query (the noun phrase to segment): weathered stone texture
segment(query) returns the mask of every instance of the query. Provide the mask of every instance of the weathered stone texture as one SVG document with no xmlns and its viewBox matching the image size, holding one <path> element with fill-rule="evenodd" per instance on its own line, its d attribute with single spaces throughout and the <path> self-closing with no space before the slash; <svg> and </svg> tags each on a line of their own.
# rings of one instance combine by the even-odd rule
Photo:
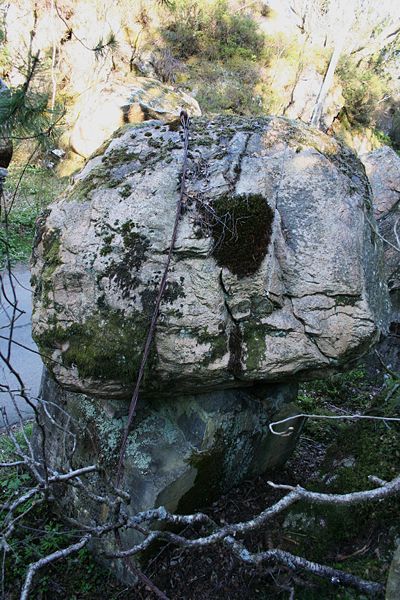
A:
<svg viewBox="0 0 400 600">
<path fill-rule="evenodd" d="M 270 433 L 268 425 L 271 421 L 285 418 L 293 413 L 298 385 L 293 384 L 271 384 L 245 389 L 227 390 L 140 403 L 132 431 L 129 435 L 124 464 L 124 474 L 121 487 L 131 494 L 132 501 L 125 507 L 130 516 L 151 508 L 164 506 L 171 511 L 186 512 L 210 502 L 245 479 L 257 475 L 282 464 L 293 449 L 302 425 L 302 419 L 293 422 L 297 429 L 292 436 L 276 436 Z M 64 470 L 73 455 L 73 465 L 97 464 L 101 471 L 88 478 L 87 485 L 92 492 L 112 495 L 122 436 L 127 418 L 127 402 L 123 400 L 99 400 L 95 403 L 92 397 L 62 389 L 45 373 L 42 384 L 42 399 L 49 402 L 46 412 L 41 411 L 41 418 L 46 427 L 46 447 L 49 463 L 56 468 Z M 82 490 L 64 490 L 57 500 L 58 510 L 86 524 L 100 522 L 107 518 L 107 506 L 92 501 Z M 125 545 L 141 541 L 141 535 L 134 531 L 123 532 Z M 112 536 L 104 542 L 111 549 L 114 543 Z M 40 431 L 36 430 L 36 443 L 39 447 Z M 285 424 L 277 427 L 279 432 L 287 429 Z"/>
<path fill-rule="evenodd" d="M 387 282 L 390 295 L 390 318 L 389 335 L 380 342 L 378 349 L 382 359 L 395 371 L 400 370 L 400 157 L 393 149 L 387 146 L 383 146 L 377 150 L 361 156 L 368 177 L 372 188 L 374 213 L 377 220 L 379 233 L 383 241 L 384 257 L 384 276 Z M 374 360 L 370 361 L 374 365 Z"/>
<path fill-rule="evenodd" d="M 258 381 L 279 381 L 291 376 L 310 377 L 345 364 L 368 348 L 386 326 L 388 299 L 382 279 L 381 244 L 375 230 L 368 184 L 363 167 L 348 149 L 321 133 L 293 121 L 277 118 L 221 118 L 193 120 L 191 131 L 186 207 L 182 216 L 167 289 L 162 305 L 148 376 L 143 385 L 144 395 L 206 392 L 217 388 L 238 387 Z M 35 285 L 33 333 L 55 378 L 68 389 L 109 398 L 130 394 L 171 238 L 183 152 L 181 134 L 172 126 L 151 122 L 123 130 L 100 155 L 90 160 L 65 197 L 51 206 L 39 229 L 33 259 L 33 276 Z"/>
<path fill-rule="evenodd" d="M 158 80 L 145 77 L 137 77 L 131 79 L 130 83 L 106 85 L 86 93 L 82 99 L 78 116 L 69 136 L 69 145 L 73 151 L 86 158 L 94 152 L 119 128 L 128 123 L 136 123 L 152 119 L 160 119 L 164 121 L 170 121 L 178 117 L 182 109 L 187 110 L 191 116 L 201 116 L 201 111 L 197 101 L 186 93 L 174 89 L 170 86 L 163 84 Z"/>
<path fill-rule="evenodd" d="M 363 163 L 372 188 L 374 213 L 378 223 L 380 235 L 386 240 L 384 244 L 385 262 L 385 274 L 388 281 L 389 290 L 400 290 L 400 169 L 400 156 L 389 146 L 385 146 L 360 157 Z"/>
</svg>

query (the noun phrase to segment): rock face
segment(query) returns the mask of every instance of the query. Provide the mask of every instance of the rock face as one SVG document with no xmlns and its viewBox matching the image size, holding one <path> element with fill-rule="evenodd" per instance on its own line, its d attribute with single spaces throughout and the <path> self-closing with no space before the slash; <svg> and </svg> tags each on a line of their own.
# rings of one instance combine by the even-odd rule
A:
<svg viewBox="0 0 400 600">
<path fill-rule="evenodd" d="M 315 67 L 307 66 L 301 74 L 294 88 L 290 102 L 284 113 L 286 117 L 294 119 L 300 119 L 306 123 L 310 123 L 313 110 L 324 78 L 317 71 Z M 324 130 L 328 129 L 343 107 L 345 102 L 342 93 L 342 87 L 336 83 L 332 88 L 327 96 L 324 106 L 324 110 L 322 116 L 322 121 Z"/>
<path fill-rule="evenodd" d="M 381 276 L 380 242 L 375 232 L 368 184 L 362 166 L 351 152 L 332 139 L 301 124 L 279 118 L 194 120 L 191 130 L 187 200 L 181 221 L 166 293 L 162 303 L 153 352 L 143 390 L 145 396 L 198 393 L 265 382 L 281 381 L 294 376 L 308 377 L 342 365 L 366 350 L 379 336 L 386 323 L 388 302 Z M 91 159 L 65 197 L 51 206 L 39 225 L 33 258 L 34 302 L 33 332 L 54 378 L 67 389 L 106 398 L 130 395 L 171 238 L 182 159 L 182 139 L 177 127 L 151 122 L 127 129 L 109 143 L 103 154 Z"/>
<path fill-rule="evenodd" d="M 372 188 L 374 212 L 378 225 L 380 234 L 384 240 L 384 253 L 385 261 L 384 274 L 387 281 L 390 294 L 391 310 L 389 337 L 380 344 L 379 350 L 390 365 L 395 370 L 400 368 L 400 156 L 392 149 L 386 145 L 377 150 L 361 156 Z"/>
<path fill-rule="evenodd" d="M 123 488 L 132 493 L 132 499 L 128 511 L 133 515 L 142 510 L 162 505 L 173 511 L 184 511 L 211 501 L 218 495 L 247 478 L 258 475 L 283 463 L 294 446 L 297 436 L 276 436 L 269 433 L 268 422 L 283 419 L 294 412 L 293 400 L 297 397 L 297 384 L 272 384 L 245 389 L 236 389 L 147 401 L 139 406 L 126 451 Z M 121 435 L 126 422 L 127 402 L 104 400 L 94 401 L 93 397 L 67 391 L 58 386 L 46 372 L 42 384 L 42 397 L 49 401 L 48 410 L 53 416 L 52 422 L 45 413 L 41 414 L 51 435 L 47 436 L 47 455 L 55 468 L 64 468 L 73 453 L 75 464 L 101 464 L 106 474 L 104 479 L 112 481 L 118 459 Z M 66 511 L 77 513 L 87 511 L 83 521 L 88 521 L 88 498 L 65 494 L 60 500 Z M 76 451 L 71 452 L 71 438 L 65 437 L 65 429 L 71 429 L 71 422 L 76 436 Z M 96 512 L 94 507 L 89 513 L 93 516 Z"/>
<path fill-rule="evenodd" d="M 73 151 L 86 158 L 98 149 L 114 132 L 125 124 L 141 122 L 151 119 L 160 119 L 164 121 L 170 121 L 178 117 L 183 108 L 192 116 L 201 116 L 201 110 L 196 100 L 187 94 L 180 91 L 174 91 L 172 87 L 163 84 L 155 79 L 140 77 L 136 77 L 130 84 L 105 86 L 91 93 L 89 97 L 84 96 L 84 103 L 77 120 L 70 134 L 69 143 Z"/>
<path fill-rule="evenodd" d="M 400 247 L 396 235 L 400 240 L 400 156 L 389 146 L 385 146 L 360 157 L 363 163 L 372 188 L 374 213 L 379 226 L 380 234 L 388 241 L 384 243 L 385 261 L 385 271 L 389 286 L 389 290 L 400 290 L 400 253 L 393 246 Z"/>
</svg>

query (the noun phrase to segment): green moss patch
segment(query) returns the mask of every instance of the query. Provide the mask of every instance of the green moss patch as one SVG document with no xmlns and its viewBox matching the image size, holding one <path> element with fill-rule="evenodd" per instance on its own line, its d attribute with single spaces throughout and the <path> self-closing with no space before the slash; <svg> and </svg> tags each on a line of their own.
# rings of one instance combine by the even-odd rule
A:
<svg viewBox="0 0 400 600">
<path fill-rule="evenodd" d="M 242 346 L 243 340 L 243 333 L 240 324 L 234 322 L 229 335 L 228 343 L 230 355 L 228 365 L 228 371 L 235 376 L 239 376 L 242 371 L 242 356 L 243 350 Z"/>
<path fill-rule="evenodd" d="M 112 311 L 108 306 L 108 310 L 100 310 L 89 318 L 83 323 L 74 323 L 65 328 L 56 325 L 35 338 L 43 355 L 48 357 L 56 348 L 67 347 L 61 356 L 65 367 L 77 367 L 80 378 L 89 377 L 105 381 L 119 380 L 122 384 L 133 385 L 139 365 L 143 346 L 149 323 L 147 318 L 140 313 L 130 316 L 125 315 L 122 311 Z"/>
<path fill-rule="evenodd" d="M 225 329 L 218 334 L 210 334 L 207 329 L 203 329 L 197 333 L 197 340 L 199 344 L 210 343 L 210 350 L 208 351 L 203 364 L 211 364 L 220 359 L 228 352 L 228 346 Z"/>
<path fill-rule="evenodd" d="M 232 196 L 228 194 L 216 198 L 212 203 L 214 214 L 213 218 L 208 217 L 209 223 L 214 241 L 213 255 L 219 265 L 227 268 L 238 277 L 244 277 L 254 274 L 259 268 L 267 252 L 271 237 L 274 213 L 264 197 L 258 194 L 247 194 Z"/>
<path fill-rule="evenodd" d="M 398 521 L 399 498 L 394 496 L 383 501 L 368 502 L 346 506 L 298 504 L 287 513 L 284 527 L 296 545 L 287 548 L 318 562 L 323 562 L 368 579 L 384 582 L 395 544 L 400 532 Z M 341 421 L 336 423 L 310 420 L 305 427 L 306 438 L 312 439 L 316 445 L 329 444 L 324 461 L 305 487 L 319 492 L 343 494 L 377 487 L 368 479 L 371 474 L 390 482 L 397 474 L 400 455 L 400 424 L 368 421 L 351 422 Z M 345 407 L 346 412 L 396 417 L 400 414 L 400 392 L 389 395 L 396 382 L 386 383 L 380 394 L 371 399 L 371 384 L 367 383 L 362 370 L 358 369 L 328 380 L 306 384 L 299 399 L 302 410 L 324 414 L 333 414 L 328 407 Z M 333 594 L 326 598 L 338 597 Z M 299 598 L 309 598 L 300 594 Z"/>
</svg>

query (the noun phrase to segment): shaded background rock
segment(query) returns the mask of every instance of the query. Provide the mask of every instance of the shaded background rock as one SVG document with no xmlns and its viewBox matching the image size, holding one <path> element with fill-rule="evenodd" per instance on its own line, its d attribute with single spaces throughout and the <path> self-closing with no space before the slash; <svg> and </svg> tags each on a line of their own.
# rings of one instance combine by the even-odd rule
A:
<svg viewBox="0 0 400 600">
<path fill-rule="evenodd" d="M 350 151 L 325 135 L 300 124 L 280 118 L 219 118 L 192 122 L 186 208 L 181 222 L 166 293 L 162 305 L 149 372 L 142 388 L 145 395 L 203 392 L 219 388 L 238 387 L 258 381 L 276 381 L 295 376 L 312 377 L 343 365 L 369 348 L 385 327 L 389 302 L 382 279 L 380 241 L 375 232 L 368 184 L 362 166 Z M 33 332 L 54 377 L 68 389 L 104 397 L 129 395 L 135 375 L 171 237 L 182 156 L 180 132 L 157 121 L 127 129 L 109 143 L 103 154 L 91 159 L 65 197 L 51 206 L 39 225 L 33 259 L 34 303 Z"/>
<path fill-rule="evenodd" d="M 361 156 L 371 185 L 373 195 L 374 213 L 377 220 L 380 234 L 384 241 L 385 268 L 384 272 L 388 285 L 391 303 L 391 310 L 389 334 L 378 346 L 378 351 L 390 367 L 395 370 L 400 370 L 400 227 L 400 157 L 393 149 L 387 146 L 383 147 L 373 152 Z"/>
</svg>

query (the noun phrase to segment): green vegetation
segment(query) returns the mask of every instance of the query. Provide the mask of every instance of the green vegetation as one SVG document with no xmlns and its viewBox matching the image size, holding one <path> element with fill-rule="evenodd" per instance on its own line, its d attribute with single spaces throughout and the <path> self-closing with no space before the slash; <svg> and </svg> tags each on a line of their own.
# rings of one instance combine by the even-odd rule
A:
<svg viewBox="0 0 400 600">
<path fill-rule="evenodd" d="M 67 340 L 69 341 L 68 349 L 63 353 L 63 361 L 66 366 L 77 366 L 80 377 L 91 377 L 107 381 L 119 381 L 129 392 L 140 362 L 142 349 L 148 326 L 148 320 L 145 315 L 138 315 L 134 318 L 124 315 L 122 311 L 113 310 L 109 307 L 103 307 L 97 313 L 87 318 L 84 324 L 73 323 L 65 329 L 57 327 L 44 333 L 35 339 L 44 357 L 51 356 L 53 351 Z"/>
<path fill-rule="evenodd" d="M 164 37 L 171 47 L 177 57 L 186 59 L 193 56 L 200 56 L 207 60 L 222 60 L 239 56 L 254 60 L 261 57 L 264 44 L 263 38 L 254 19 L 246 13 L 233 11 L 227 0 L 217 0 L 208 4 L 194 0 L 176 0 L 171 7 L 171 17 L 169 23 L 162 31 Z"/>
<path fill-rule="evenodd" d="M 18 600 L 21 586 L 28 565 L 45 555 L 63 548 L 79 539 L 81 533 L 72 531 L 53 515 L 49 511 L 47 503 L 35 505 L 32 498 L 21 505 L 18 513 L 21 517 L 19 527 L 9 540 L 11 550 L 6 556 L 4 590 L 9 600 Z M 107 588 L 107 598 L 113 600 L 120 596 L 123 587 L 118 584 L 108 572 L 95 563 L 89 551 L 85 548 L 65 560 L 54 563 L 50 568 L 44 569 L 41 576 L 36 578 L 31 594 L 31 598 L 42 598 L 48 600 L 61 596 L 70 600 L 88 600 L 103 597 Z M 12 499 L 30 488 L 33 483 L 31 476 L 23 467 L 0 470 L 0 504 Z M 13 451 L 13 444 L 6 434 L 0 432 L 0 461 L 8 462 L 19 459 Z M 18 443 L 26 450 L 25 434 L 29 439 L 32 432 L 32 422 L 24 426 L 24 433 L 20 430 L 14 430 Z M 5 511 L 0 511 L 0 530 L 4 527 Z"/>
<path fill-rule="evenodd" d="M 290 537 L 296 541 L 296 553 L 303 554 L 311 560 L 327 562 L 337 568 L 343 569 L 365 578 L 384 582 L 400 530 L 398 523 L 398 497 L 386 501 L 348 506 L 320 506 L 304 503 L 291 510 L 286 520 L 286 531 L 290 530 Z M 369 421 L 334 421 L 309 419 L 302 434 L 318 447 L 325 447 L 325 458 L 306 488 L 329 493 L 345 493 L 377 487 L 368 478 L 372 475 L 388 481 L 397 475 L 400 453 L 400 424 Z M 359 413 L 381 416 L 400 416 L 400 388 L 395 394 L 390 393 L 399 381 L 387 380 L 381 390 L 369 382 L 361 367 L 341 375 L 336 375 L 328 380 L 309 383 L 302 386 L 299 400 L 302 411 L 309 413 L 334 415 Z M 323 584 L 317 589 L 327 598 L 339 598 L 330 587 Z M 314 595 L 300 589 L 298 598 L 313 599 Z M 348 598 L 361 598 L 349 592 Z M 309 544 L 310 537 L 314 543 Z"/>
<path fill-rule="evenodd" d="M 41 166 L 29 165 L 26 168 L 22 165 L 11 165 L 5 187 L 6 206 L 9 210 L 8 219 L 8 230 L 6 230 L 4 211 L 2 212 L 0 224 L 0 266 L 4 264 L 6 253 L 6 242 L 8 245 L 11 262 L 26 261 L 31 253 L 36 219 L 47 205 L 58 197 L 66 186 L 66 181 L 60 178 L 52 171 Z"/>
<path fill-rule="evenodd" d="M 185 83 L 198 88 L 197 99 L 205 113 L 249 115 L 257 116 L 264 113 L 264 99 L 260 90 L 254 89 L 259 79 L 259 68 L 256 62 L 237 57 L 228 59 L 225 63 L 196 60 L 191 62 L 188 66 L 189 79 Z"/>
<path fill-rule="evenodd" d="M 343 95 L 345 99 L 345 109 L 346 115 L 350 124 L 356 127 L 363 126 L 369 126 L 372 121 L 374 112 L 378 105 L 378 103 L 388 91 L 388 83 L 387 78 L 377 69 L 376 65 L 372 64 L 365 67 L 360 67 L 356 60 L 349 57 L 343 57 L 338 66 L 337 73 L 343 88 Z"/>
<path fill-rule="evenodd" d="M 175 78 L 178 83 L 198 89 L 197 98 L 204 112 L 209 113 L 225 113 L 249 115 L 262 114 L 264 106 L 262 96 L 256 86 L 260 79 L 260 67 L 266 55 L 265 37 L 260 31 L 254 16 L 247 12 L 235 11 L 227 0 L 217 0 L 208 3 L 195 0 L 180 0 L 171 7 L 169 22 L 160 30 L 169 51 L 181 61 L 186 60 L 186 69 L 180 71 Z"/>
<path fill-rule="evenodd" d="M 284 514 L 269 530 L 272 540 L 279 539 L 283 549 L 375 581 L 385 582 L 387 571 L 400 530 L 398 522 L 398 499 L 350 507 L 320 506 L 304 503 L 296 505 Z M 306 485 L 308 489 L 342 493 L 374 487 L 367 477 L 372 474 L 385 479 L 390 479 L 397 474 L 400 454 L 400 424 L 340 421 L 333 425 L 327 421 L 320 421 L 317 429 L 310 419 L 303 432 L 303 437 L 314 449 L 324 447 L 325 458 Z M 305 384 L 301 387 L 300 404 L 303 411 L 330 414 L 357 411 L 372 414 L 400 416 L 400 389 L 395 387 L 399 382 L 388 379 L 380 390 L 369 381 L 362 368 L 324 380 Z M 28 563 L 36 560 L 42 555 L 62 548 L 78 539 L 79 533 L 65 527 L 61 520 L 51 515 L 46 505 L 34 507 L 28 500 L 20 509 L 21 513 L 29 509 L 10 541 L 11 549 L 6 562 L 6 592 L 11 600 L 17 600 L 21 583 Z M 61 594 L 68 599 L 91 600 L 105 595 L 112 600 L 116 600 L 126 587 L 117 584 L 108 571 L 94 562 L 86 549 L 41 571 L 40 576 L 36 577 L 32 596 L 48 600 Z M 299 577 L 295 583 L 296 598 L 304 600 L 316 600 L 322 597 L 327 600 L 364 600 L 364 596 L 348 589 L 338 588 L 318 578 L 312 586 L 310 579 L 304 586 Z M 121 419 L 112 420 L 106 413 L 100 414 L 95 406 L 88 402 L 86 417 L 89 423 L 92 419 L 109 434 L 110 446 L 101 448 L 101 460 L 110 466 L 116 455 L 122 423 Z M 27 490 L 31 483 L 30 475 L 22 468 L 0 472 L 0 503 L 12 498 L 15 493 Z M 0 461 L 15 460 L 12 443 L 6 435 L 0 435 Z M 218 482 L 207 454 L 200 453 L 198 459 L 201 465 L 207 467 L 205 479 L 199 479 L 195 484 L 204 486 L 207 480 Z M 268 580 L 261 580 L 257 585 L 260 595 L 253 596 L 261 599 L 264 585 L 269 594 L 277 593 Z M 242 502 L 247 512 L 249 499 L 239 490 L 234 504 Z M 133 589 L 125 593 L 126 598 L 147 598 L 145 591 L 143 596 L 137 590 Z M 163 586 L 163 573 L 156 570 L 153 575 L 155 584 Z M 15 431 L 18 442 L 24 446 L 24 438 L 21 431 Z M 32 427 L 29 423 L 24 432 L 30 437 Z M 6 514 L 0 512 L 0 527 Z M 261 537 L 258 543 L 265 547 L 265 538 Z M 170 571 L 169 576 L 173 586 L 174 576 Z M 225 510 L 229 513 L 229 495 Z M 180 570 L 179 563 L 175 568 L 178 574 Z M 310 457 L 305 458 L 306 469 Z"/>
<path fill-rule="evenodd" d="M 132 47 L 132 61 L 143 52 L 154 52 L 155 45 L 160 47 L 152 59 L 155 69 L 162 66 L 162 79 L 185 91 L 194 92 L 205 114 L 237 114 L 241 115 L 286 114 L 294 102 L 294 93 L 296 86 L 307 68 L 324 77 L 331 52 L 329 45 L 308 42 L 309 31 L 301 33 L 295 29 L 270 29 L 278 15 L 263 3 L 236 4 L 227 0 L 177 0 L 157 4 L 144 2 L 132 16 L 132 7 L 121 1 L 122 29 Z M 21 68 L 26 77 L 25 83 L 15 86 L 10 93 L 2 94 L 0 105 L 0 126 L 5 126 L 15 138 L 14 143 L 25 143 L 20 138 L 32 138 L 43 147 L 53 143 L 60 131 L 63 101 L 68 109 L 76 101 L 75 92 L 65 83 L 58 82 L 55 88 L 55 103 L 52 97 L 51 44 L 40 57 L 28 54 Z M 379 50 L 365 58 L 343 55 L 336 72 L 337 82 L 342 85 L 345 105 L 340 117 L 342 130 L 337 132 L 351 145 L 352 134 L 365 135 L 365 127 L 369 126 L 368 141 L 373 147 L 392 141 L 395 147 L 399 146 L 398 107 L 395 111 L 390 137 L 375 130 L 375 112 L 381 100 L 391 90 L 385 65 L 397 57 L 398 39 L 392 37 L 386 50 Z M 41 210 L 58 194 L 65 184 L 35 162 L 36 166 L 29 167 L 9 217 L 8 242 L 12 260 L 25 260 L 30 252 L 35 219 Z M 79 193 L 84 197 L 106 178 L 108 188 L 123 182 L 110 176 L 110 170 L 99 167 L 84 183 L 85 189 L 76 188 L 74 198 Z M 15 59 L 7 43 L 6 21 L 0 32 L 0 75 L 6 79 Z M 116 48 L 117 37 L 111 32 L 103 36 L 106 42 L 95 44 L 92 50 L 98 59 L 98 49 L 113 56 L 113 61 L 117 61 Z M 9 198 L 24 164 L 21 157 L 15 157 L 7 186 Z M 0 234 L 0 261 L 4 261 L 5 239 L 3 210 Z M 61 17 L 69 19 L 77 8 L 77 2 L 71 0 L 71 14 L 60 8 Z M 133 158 L 116 153 L 111 159 L 117 163 Z M 121 191 L 121 197 L 129 197 L 130 189 L 126 185 Z M 373 35 L 378 35 L 382 25 L 374 23 Z M 155 141 L 155 157 L 160 152 Z M 330 5 L 329 1 L 323 10 L 324 15 Z M 82 47 L 83 53 L 92 51 Z M 39 21 L 43 11 L 38 10 Z"/>
<path fill-rule="evenodd" d="M 114 71 L 129 82 L 137 56 L 161 46 L 154 69 L 163 81 L 195 94 L 205 116 L 216 113 L 241 115 L 286 114 L 295 101 L 295 89 L 307 67 L 320 78 L 325 75 L 334 40 L 308 43 L 313 31 L 279 31 L 269 27 L 276 15 L 263 3 L 233 3 L 226 0 L 175 0 L 148 4 L 125 2 L 116 3 L 129 7 L 120 29 L 126 37 L 117 56 L 115 36 L 108 35 L 92 49 L 98 57 L 110 51 L 112 70 L 104 75 L 111 80 Z M 46 58 L 27 57 L 26 81 L 0 99 L 0 124 L 16 138 L 34 138 L 41 151 L 27 168 L 22 154 L 14 158 L 5 187 L 6 222 L 3 207 L 0 217 L 0 267 L 4 264 L 7 247 L 12 261 L 26 260 L 31 251 L 36 218 L 63 190 L 67 182 L 43 166 L 44 149 L 54 142 L 62 111 L 51 99 L 52 71 L 52 39 L 42 54 Z M 302 506 L 291 512 L 289 551 L 383 582 L 396 538 L 400 536 L 397 501 L 346 509 Z M 370 422 L 309 420 L 304 429 L 305 438 L 326 455 L 312 476 L 310 486 L 318 491 L 345 492 L 372 487 L 368 475 L 389 479 L 398 473 L 400 450 L 399 424 Z M 63 355 L 66 366 L 77 366 L 80 375 L 119 380 L 128 388 L 132 386 L 156 293 L 156 280 L 142 295 L 144 309 L 139 327 L 117 311 L 113 313 L 101 298 L 96 313 L 83 324 L 74 323 L 66 330 L 56 329 L 39 340 L 43 352 L 48 355 L 68 337 L 70 344 Z M 273 214 L 262 195 L 225 196 L 214 199 L 215 221 L 209 224 L 215 244 L 214 255 L 218 263 L 242 278 L 256 272 L 266 254 L 271 235 Z M 392 93 L 393 85 L 383 67 L 390 51 L 378 48 L 367 57 L 343 55 L 335 73 L 345 101 L 339 117 L 351 144 L 354 135 L 366 136 L 370 145 L 391 143 L 400 149 L 400 112 L 396 104 L 390 137 L 376 129 L 376 111 L 385 95 Z M 299 401 L 302 411 L 331 416 L 356 411 L 386 416 L 400 415 L 400 392 L 389 394 L 396 382 L 388 380 L 378 395 L 361 368 L 329 379 L 302 385 Z M 20 584 L 28 563 L 75 540 L 77 535 L 50 514 L 47 505 L 34 506 L 29 499 L 21 508 L 21 527 L 12 538 L 6 564 L 6 595 L 11 600 L 18 597 Z M 58 597 L 83 600 L 102 597 L 117 598 L 126 593 L 92 559 L 86 549 L 47 570 L 36 581 L 32 597 L 47 599 Z M 124 229 L 105 233 L 100 254 L 104 258 L 112 253 L 115 233 L 124 237 L 124 268 L 110 261 L 103 274 L 116 282 L 126 299 L 137 282 L 135 276 L 147 251 L 148 241 L 129 222 Z M 99 186 L 120 187 L 119 198 L 128 198 L 134 191 L 116 173 L 120 165 L 140 158 L 121 149 L 109 154 L 84 182 L 76 186 L 73 198 L 90 199 L 90 193 Z M 78 1 L 71 0 L 59 8 L 70 23 L 57 44 L 59 75 L 55 88 L 56 100 L 65 99 L 72 107 L 80 94 L 70 83 L 66 74 L 72 65 L 63 63 L 63 51 L 76 40 L 72 34 Z M 243 349 L 239 324 L 230 334 L 228 348 L 223 334 L 209 349 L 210 362 L 230 351 L 229 369 L 236 374 Z M 32 483 L 29 473 L 20 467 L 0 472 L 0 503 L 27 489 Z M 60 262 L 58 231 L 43 239 L 46 264 L 38 290 L 49 303 L 49 280 Z M 100 458 L 116 459 L 121 425 L 96 414 L 110 446 L 100 449 Z M 266 342 L 262 325 L 256 323 L 247 352 L 247 369 L 254 368 Z M 362 598 L 350 592 L 337 593 L 323 583 L 317 589 L 296 590 L 297 598 Z M 0 29 L 0 75 L 6 79 L 15 67 L 15 59 L 7 45 L 7 31 Z M 167 149 L 157 138 L 152 140 L 153 151 L 139 168 L 152 167 Z M 212 144 L 205 119 L 193 124 L 193 136 L 201 128 L 201 139 L 192 138 L 200 147 Z M 12 444 L 6 436 L 0 434 L 0 460 L 14 459 Z M 169 284 L 165 301 L 171 303 L 184 292 L 178 284 Z M 155 4 L 162 5 L 161 18 L 155 18 L 151 11 Z M 208 478 L 216 476 L 207 456 L 198 457 L 209 465 Z M 199 332 L 198 343 L 209 341 L 207 331 Z M 355 170 L 350 157 L 339 167 Z M 378 38 L 380 24 L 371 34 L 371 40 Z M 24 444 L 23 432 L 16 432 L 19 443 Z M 389 56 L 399 54 L 394 42 Z M 0 513 L 0 527 L 4 526 L 5 512 Z M 122 54 L 128 45 L 132 56 Z M 207 476 L 197 484 L 207 486 Z M 301 152 L 301 138 L 294 140 Z M 45 8 L 37 7 L 39 18 Z M 80 45 L 82 53 L 92 51 Z M 320 4 L 328 10 L 329 1 Z M 21 140 L 23 147 L 33 143 Z M 29 437 L 31 425 L 24 430 Z"/>
</svg>

